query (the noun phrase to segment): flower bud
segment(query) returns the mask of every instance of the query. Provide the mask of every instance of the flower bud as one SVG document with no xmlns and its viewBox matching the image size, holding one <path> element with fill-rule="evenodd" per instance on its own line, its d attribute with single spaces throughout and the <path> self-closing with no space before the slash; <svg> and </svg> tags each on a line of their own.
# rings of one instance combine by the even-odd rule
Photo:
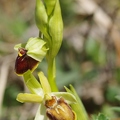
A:
<svg viewBox="0 0 120 120">
<path fill-rule="evenodd" d="M 63 35 L 63 23 L 61 13 L 60 5 L 58 0 L 56 0 L 56 2 L 53 13 L 50 17 L 49 22 L 49 33 L 51 37 L 52 41 L 52 45 L 50 47 L 50 52 L 49 53 L 52 58 L 54 58 L 57 54 L 61 46 Z"/>
<path fill-rule="evenodd" d="M 48 27 L 47 23 L 48 25 L 48 15 L 47 15 L 45 7 L 42 1 L 43 0 L 36 0 L 35 14 L 35 18 L 37 27 L 38 27 L 39 31 L 41 31 L 46 38 L 49 39 L 50 39 L 50 36 L 49 36 L 47 28 Z"/>
<path fill-rule="evenodd" d="M 63 34 L 63 23 L 62 19 L 60 6 L 59 1 L 60 0 L 45 0 L 44 2 L 41 0 L 36 0 L 36 4 L 35 15 L 36 24 L 38 28 L 42 33 L 49 48 L 48 56 L 50 56 L 50 58 L 48 59 L 54 58 L 57 54 L 60 48 L 62 42 Z"/>
<path fill-rule="evenodd" d="M 57 0 L 44 0 L 46 7 L 48 16 L 51 14 L 54 8 L 56 1 Z"/>
</svg>

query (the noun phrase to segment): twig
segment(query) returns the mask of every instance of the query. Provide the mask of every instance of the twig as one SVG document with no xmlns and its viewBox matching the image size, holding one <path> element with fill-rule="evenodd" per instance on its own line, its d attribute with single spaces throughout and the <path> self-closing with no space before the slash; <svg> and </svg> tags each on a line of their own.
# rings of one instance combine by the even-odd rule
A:
<svg viewBox="0 0 120 120">
<path fill-rule="evenodd" d="M 1 66 L 0 69 L 0 115 L 1 117 L 2 109 L 2 105 L 4 94 L 5 89 L 6 87 L 7 79 L 9 71 L 9 68 L 12 61 L 12 58 L 10 57 L 13 57 L 13 53 L 12 55 L 9 55 L 5 57 L 2 61 L 3 61 Z"/>
</svg>

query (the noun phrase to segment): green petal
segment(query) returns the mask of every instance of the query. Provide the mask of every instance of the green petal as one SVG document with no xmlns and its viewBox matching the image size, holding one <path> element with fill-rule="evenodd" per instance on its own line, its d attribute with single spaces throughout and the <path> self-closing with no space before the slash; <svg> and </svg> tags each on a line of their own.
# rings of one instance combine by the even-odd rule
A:
<svg viewBox="0 0 120 120">
<path fill-rule="evenodd" d="M 17 101 L 22 102 L 20 103 L 29 102 L 36 103 L 40 103 L 44 100 L 43 99 L 42 97 L 35 94 L 23 93 L 19 93 L 17 96 Z"/>
<path fill-rule="evenodd" d="M 53 92 L 49 94 L 52 96 L 57 96 L 58 98 L 63 97 L 68 104 L 75 103 L 76 103 L 76 99 L 73 94 L 66 92 Z"/>
<path fill-rule="evenodd" d="M 15 44 L 14 49 L 18 51 L 19 48 L 25 48 L 25 45 L 27 44 L 20 44 L 22 43 L 16 45 Z"/>
<path fill-rule="evenodd" d="M 43 88 L 44 94 L 50 93 L 51 91 L 51 89 L 48 81 L 43 72 L 39 72 L 38 74 L 42 88 Z"/>
<path fill-rule="evenodd" d="M 40 84 L 32 74 L 30 70 L 29 70 L 23 74 L 24 80 L 26 85 L 30 91 L 31 93 L 41 95 L 39 96 L 44 96 L 44 94 Z"/>
</svg>

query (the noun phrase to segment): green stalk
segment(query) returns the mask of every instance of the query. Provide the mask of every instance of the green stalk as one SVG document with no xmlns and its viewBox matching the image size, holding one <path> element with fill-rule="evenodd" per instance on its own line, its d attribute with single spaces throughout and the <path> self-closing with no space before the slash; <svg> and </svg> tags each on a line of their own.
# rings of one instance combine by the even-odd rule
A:
<svg viewBox="0 0 120 120">
<path fill-rule="evenodd" d="M 57 92 L 58 90 L 55 79 L 56 79 L 56 71 L 55 58 L 51 59 L 48 59 L 48 79 L 52 92 Z"/>
</svg>

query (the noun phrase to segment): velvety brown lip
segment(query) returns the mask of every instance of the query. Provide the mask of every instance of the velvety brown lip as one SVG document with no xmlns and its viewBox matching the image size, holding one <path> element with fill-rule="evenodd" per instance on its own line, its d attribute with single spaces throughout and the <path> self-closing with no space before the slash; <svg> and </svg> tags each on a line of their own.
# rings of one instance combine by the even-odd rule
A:
<svg viewBox="0 0 120 120">
<path fill-rule="evenodd" d="M 16 59 L 15 66 L 15 72 L 19 75 L 21 75 L 29 69 L 32 71 L 36 66 L 38 64 L 38 60 L 37 62 L 36 60 L 32 58 L 27 55 L 27 50 L 26 50 L 22 48 L 20 48 L 19 51 L 19 53 Z"/>
</svg>

